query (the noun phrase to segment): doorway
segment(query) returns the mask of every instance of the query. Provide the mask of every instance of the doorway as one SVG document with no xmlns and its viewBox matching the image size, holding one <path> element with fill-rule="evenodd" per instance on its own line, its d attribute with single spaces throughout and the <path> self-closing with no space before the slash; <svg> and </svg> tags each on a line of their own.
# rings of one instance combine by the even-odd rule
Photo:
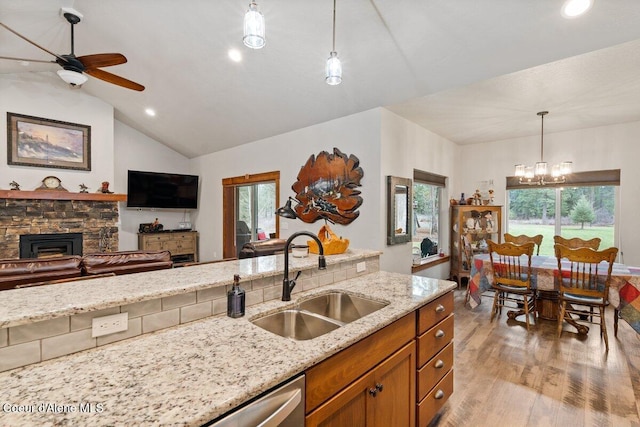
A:
<svg viewBox="0 0 640 427">
<path fill-rule="evenodd" d="M 279 237 L 279 217 L 275 214 L 279 201 L 279 171 L 223 179 L 223 258 L 236 258 L 245 243 L 261 241 Z"/>
</svg>

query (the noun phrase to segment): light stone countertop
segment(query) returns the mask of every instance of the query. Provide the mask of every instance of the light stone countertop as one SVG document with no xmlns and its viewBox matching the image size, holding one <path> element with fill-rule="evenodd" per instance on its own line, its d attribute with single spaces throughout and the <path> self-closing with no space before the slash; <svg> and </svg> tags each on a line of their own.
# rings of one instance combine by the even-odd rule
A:
<svg viewBox="0 0 640 427">
<path fill-rule="evenodd" d="M 284 255 L 274 255 L 230 261 L 123 275 L 43 286 L 1 291 L 0 328 L 4 328 L 122 305 L 180 294 L 233 283 L 233 275 L 239 274 L 242 282 L 281 274 L 284 270 Z M 380 251 L 357 249 L 350 248 L 343 254 L 326 256 L 327 266 L 344 262 L 380 255 Z M 289 271 L 317 268 L 317 256 L 298 258 L 289 256 Z"/>
<path fill-rule="evenodd" d="M 209 318 L 34 365 L 0 373 L 0 425 L 199 425 L 227 412 L 247 400 L 290 378 L 451 290 L 457 285 L 453 282 L 385 272 L 377 272 L 296 294 L 291 302 L 271 301 L 246 308 L 246 317 L 234 319 L 225 316 Z M 295 341 L 277 336 L 250 323 L 250 319 L 296 304 L 297 300 L 336 289 L 390 302 L 384 308 L 317 338 L 305 341 Z M 88 403 L 93 412 L 79 413 L 79 407 Z M 59 413 L 54 406 L 40 407 L 43 403 L 58 405 Z M 13 405 L 23 405 L 23 413 Z"/>
</svg>

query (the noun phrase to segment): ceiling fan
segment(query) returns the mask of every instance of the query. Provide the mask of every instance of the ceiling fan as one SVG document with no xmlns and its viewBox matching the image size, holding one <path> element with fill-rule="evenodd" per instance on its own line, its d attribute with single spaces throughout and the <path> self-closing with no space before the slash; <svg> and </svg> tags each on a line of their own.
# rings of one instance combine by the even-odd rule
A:
<svg viewBox="0 0 640 427">
<path fill-rule="evenodd" d="M 135 82 L 100 69 L 100 67 L 105 67 L 122 64 L 127 62 L 126 57 L 119 53 L 107 53 L 87 55 L 76 57 L 74 53 L 74 26 L 81 21 L 82 15 L 73 9 L 62 9 L 61 13 L 71 26 L 71 53 L 66 55 L 60 55 L 50 51 L 17 32 L 0 21 L 0 25 L 19 37 L 31 44 L 55 57 L 55 61 L 38 60 L 0 56 L 0 59 L 16 60 L 21 61 L 33 62 L 56 63 L 63 68 L 56 73 L 66 82 L 73 86 L 81 86 L 87 79 L 86 74 L 104 81 L 129 89 L 139 91 L 143 91 L 145 87 Z"/>
</svg>

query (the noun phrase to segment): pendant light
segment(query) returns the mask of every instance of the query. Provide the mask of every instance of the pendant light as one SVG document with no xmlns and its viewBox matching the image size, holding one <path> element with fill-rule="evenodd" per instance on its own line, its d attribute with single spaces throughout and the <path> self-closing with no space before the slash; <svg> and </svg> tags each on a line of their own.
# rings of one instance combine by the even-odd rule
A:
<svg viewBox="0 0 640 427">
<path fill-rule="evenodd" d="M 540 161 L 536 162 L 534 166 L 526 166 L 522 164 L 515 165 L 515 176 L 519 178 L 519 184 L 537 185 L 560 184 L 566 182 L 566 176 L 572 172 L 572 162 L 566 161 L 560 163 L 552 166 L 551 171 L 551 177 L 548 176 L 548 166 L 543 157 L 544 151 L 544 143 L 543 139 L 544 133 L 544 116 L 548 114 L 548 111 L 541 111 L 536 114 L 541 117 L 541 138 L 540 142 L 541 148 Z"/>
<path fill-rule="evenodd" d="M 333 41 L 332 50 L 326 64 L 326 76 L 325 80 L 327 84 L 332 85 L 337 85 L 341 83 L 342 79 L 342 67 L 335 48 L 335 38 L 336 4 L 336 0 L 334 0 L 333 9 Z"/>
<path fill-rule="evenodd" d="M 258 10 L 258 6 L 256 2 L 252 1 L 249 5 L 249 9 L 246 13 L 244 19 L 244 30 L 243 43 L 248 47 L 254 49 L 260 49 L 264 47 L 266 41 L 265 38 L 265 24 L 264 15 Z"/>
</svg>

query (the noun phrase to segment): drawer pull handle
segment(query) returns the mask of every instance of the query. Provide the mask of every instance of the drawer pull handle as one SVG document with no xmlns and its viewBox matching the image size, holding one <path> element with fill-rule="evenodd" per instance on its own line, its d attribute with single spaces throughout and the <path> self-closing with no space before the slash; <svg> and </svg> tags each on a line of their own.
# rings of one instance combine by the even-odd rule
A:
<svg viewBox="0 0 640 427">
<path fill-rule="evenodd" d="M 376 396 L 378 392 L 379 391 L 375 388 L 371 388 L 369 389 L 369 393 L 372 397 L 376 397 Z"/>
<path fill-rule="evenodd" d="M 443 305 L 439 304 L 438 305 L 435 310 L 436 313 L 441 313 L 445 311 L 445 307 Z"/>
<path fill-rule="evenodd" d="M 445 393 L 441 390 L 439 390 L 435 393 L 434 398 L 438 400 L 439 400 L 445 397 Z"/>
<path fill-rule="evenodd" d="M 435 337 L 437 338 L 441 338 L 445 336 L 445 332 L 443 330 L 439 330 L 435 333 Z"/>
<path fill-rule="evenodd" d="M 440 369 L 444 367 L 444 365 L 445 365 L 443 361 L 439 359 L 439 361 L 438 359 L 434 365 L 434 366 L 436 369 Z"/>
<path fill-rule="evenodd" d="M 376 383 L 376 386 L 375 386 L 378 391 L 381 392 L 383 391 L 383 385 L 379 383 Z"/>
</svg>

